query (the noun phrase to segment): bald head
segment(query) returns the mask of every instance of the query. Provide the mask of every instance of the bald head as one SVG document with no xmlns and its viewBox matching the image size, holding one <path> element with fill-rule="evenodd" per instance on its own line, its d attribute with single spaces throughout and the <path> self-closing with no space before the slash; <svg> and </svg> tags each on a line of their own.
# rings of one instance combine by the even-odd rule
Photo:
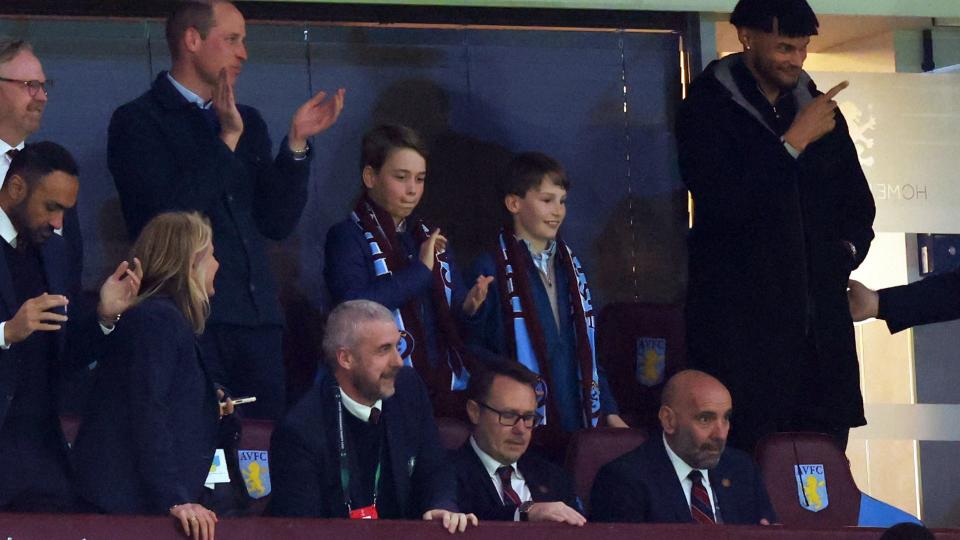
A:
<svg viewBox="0 0 960 540">
<path fill-rule="evenodd" d="M 724 449 L 730 426 L 730 417 L 732 413 L 732 401 L 729 391 L 718 379 L 701 371 L 685 370 L 674 375 L 665 385 L 662 395 L 659 417 L 666 441 L 674 452 L 692 467 L 699 469 L 709 469 L 716 466 Z"/>
<path fill-rule="evenodd" d="M 716 378 L 704 372 L 690 369 L 678 372 L 668 380 L 662 392 L 661 399 L 661 405 L 667 405 L 674 406 L 678 404 L 678 400 L 689 399 L 692 395 L 720 391 L 725 392 L 729 398 L 729 393 L 724 385 Z"/>
</svg>

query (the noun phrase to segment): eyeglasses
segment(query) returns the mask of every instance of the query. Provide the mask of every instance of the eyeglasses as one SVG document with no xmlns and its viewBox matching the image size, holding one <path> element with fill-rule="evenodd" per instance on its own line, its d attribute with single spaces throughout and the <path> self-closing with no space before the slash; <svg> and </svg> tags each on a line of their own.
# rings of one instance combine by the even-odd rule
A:
<svg viewBox="0 0 960 540">
<path fill-rule="evenodd" d="M 3 77 L 0 77 L 0 81 L 20 84 L 26 87 L 28 93 L 31 98 L 36 97 L 39 91 L 43 91 L 44 96 L 48 96 L 48 87 L 52 88 L 54 86 L 52 80 L 43 81 L 33 80 L 25 80 L 11 79 Z"/>
<path fill-rule="evenodd" d="M 498 415 L 498 420 L 500 425 L 505 426 L 512 427 L 522 420 L 524 426 L 531 429 L 540 425 L 543 417 L 537 413 L 533 413 L 522 415 L 512 412 L 506 412 L 497 410 L 482 402 L 477 402 L 480 406 L 493 412 Z"/>
</svg>

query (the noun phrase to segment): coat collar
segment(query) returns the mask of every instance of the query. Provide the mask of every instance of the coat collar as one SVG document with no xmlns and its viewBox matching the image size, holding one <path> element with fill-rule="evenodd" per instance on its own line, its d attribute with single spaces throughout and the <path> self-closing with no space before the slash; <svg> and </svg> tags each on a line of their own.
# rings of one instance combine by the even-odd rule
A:
<svg viewBox="0 0 960 540">
<path fill-rule="evenodd" d="M 195 105 L 189 102 L 175 87 L 167 76 L 168 71 L 162 71 L 157 76 L 152 86 L 151 91 L 161 106 L 166 109 L 174 110 L 195 107 Z"/>
<path fill-rule="evenodd" d="M 769 131 L 775 135 L 779 136 L 774 128 L 767 123 L 763 116 L 749 101 L 742 93 L 736 83 L 732 70 L 733 66 L 743 62 L 743 53 L 737 53 L 725 57 L 712 63 L 708 69 L 711 76 L 729 92 L 732 100 L 754 118 Z M 812 79 L 806 71 L 801 71 L 798 83 L 792 92 L 796 100 L 798 110 L 802 108 L 814 98 L 810 89 L 813 83 Z"/>
<path fill-rule="evenodd" d="M 674 514 L 674 520 L 678 523 L 692 522 L 693 521 L 684 491 L 677 477 L 676 471 L 666 451 L 662 435 L 658 433 L 648 440 L 649 450 L 649 456 L 655 466 L 650 468 L 657 478 L 651 479 L 651 484 L 664 486 L 665 503 L 669 504 Z"/>
</svg>

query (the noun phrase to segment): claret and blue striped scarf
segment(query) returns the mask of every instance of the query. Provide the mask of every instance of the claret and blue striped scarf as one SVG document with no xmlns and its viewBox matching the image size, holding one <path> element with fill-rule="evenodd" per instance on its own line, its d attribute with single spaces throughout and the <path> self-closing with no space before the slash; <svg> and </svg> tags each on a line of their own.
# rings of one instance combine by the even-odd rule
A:
<svg viewBox="0 0 960 540">
<path fill-rule="evenodd" d="M 427 357 L 426 336 L 420 315 L 418 295 L 412 295 L 407 303 L 393 311 L 395 321 L 404 336 L 400 346 L 400 352 L 405 364 L 414 368 L 429 387 L 443 391 L 457 391 L 465 389 L 469 380 L 464 343 L 460 335 L 452 311 L 453 294 L 451 264 L 448 254 L 445 250 L 436 254 L 431 287 L 431 300 L 437 322 L 439 347 L 447 361 L 432 370 Z M 374 269 L 377 279 L 388 279 L 394 271 L 402 269 L 411 264 L 402 247 L 392 218 L 364 194 L 360 199 L 350 217 L 362 231 L 372 256 Z M 409 225 L 418 245 L 429 237 L 431 230 L 420 220 L 415 220 Z"/>
<path fill-rule="evenodd" d="M 548 395 L 551 382 L 545 334 L 536 314 L 529 274 L 526 269 L 531 262 L 529 251 L 515 236 L 511 228 L 501 229 L 496 257 L 497 281 L 504 311 L 504 325 L 508 349 L 515 351 L 517 360 L 540 377 L 537 394 L 539 414 L 543 415 L 545 425 L 549 417 L 556 414 Z M 566 244 L 557 237 L 557 270 L 566 272 L 576 339 L 576 355 L 578 363 L 582 410 L 582 426 L 596 427 L 600 414 L 599 385 L 595 349 L 595 323 L 590 291 L 580 263 Z"/>
</svg>

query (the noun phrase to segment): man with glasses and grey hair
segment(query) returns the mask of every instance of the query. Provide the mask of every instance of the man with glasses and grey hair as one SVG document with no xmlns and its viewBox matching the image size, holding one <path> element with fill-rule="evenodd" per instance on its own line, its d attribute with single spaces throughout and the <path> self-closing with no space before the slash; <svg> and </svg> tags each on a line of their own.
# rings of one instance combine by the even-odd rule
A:
<svg viewBox="0 0 960 540">
<path fill-rule="evenodd" d="M 479 519 L 509 521 L 536 521 L 559 522 L 580 526 L 586 523 L 571 480 L 561 468 L 527 451 L 533 431 L 543 419 L 536 413 L 537 403 L 535 392 L 538 376 L 517 362 L 495 362 L 471 378 L 467 391 L 467 413 L 474 428 L 468 443 L 451 455 L 457 477 L 458 505 L 462 511 L 475 513 Z"/>
<path fill-rule="evenodd" d="M 405 367 L 397 349 L 402 336 L 389 309 L 369 300 L 352 300 L 337 306 L 328 317 L 323 346 L 327 367 L 312 388 L 277 427 L 272 438 L 270 460 L 272 494 L 268 513 L 277 516 L 363 519 L 421 519 L 441 522 L 449 532 L 464 531 L 469 524 L 478 524 L 475 515 L 458 513 L 454 495 L 453 481 L 443 455 L 426 388 L 412 367 Z"/>
</svg>

